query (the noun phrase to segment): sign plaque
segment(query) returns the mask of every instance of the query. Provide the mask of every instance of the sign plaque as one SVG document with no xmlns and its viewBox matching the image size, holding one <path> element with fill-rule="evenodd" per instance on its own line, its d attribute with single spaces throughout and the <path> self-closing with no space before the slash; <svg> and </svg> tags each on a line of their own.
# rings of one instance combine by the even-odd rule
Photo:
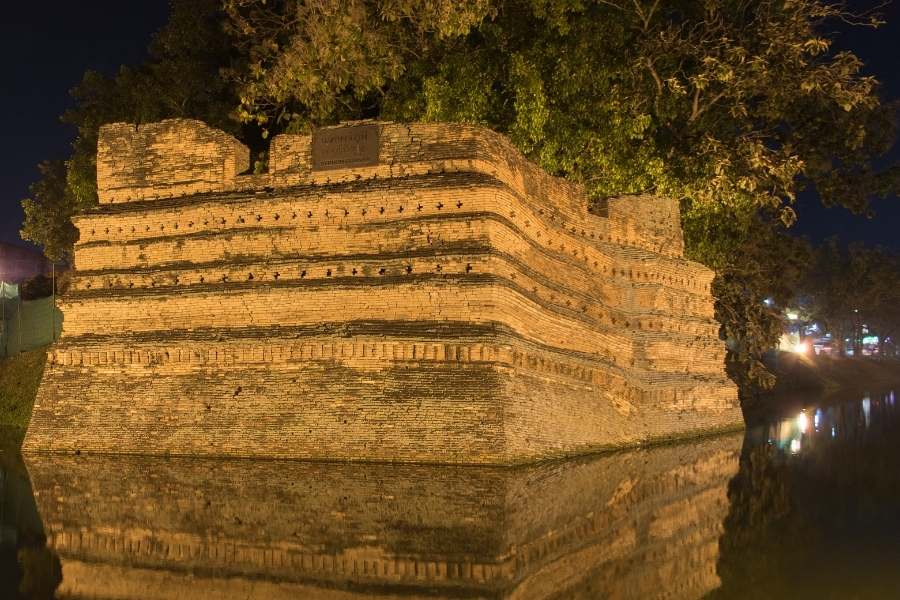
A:
<svg viewBox="0 0 900 600">
<path fill-rule="evenodd" d="M 317 130 L 313 132 L 312 141 L 312 171 L 368 166 L 372 166 L 378 164 L 380 144 L 379 135 L 379 127 L 374 124 L 365 124 Z"/>
</svg>

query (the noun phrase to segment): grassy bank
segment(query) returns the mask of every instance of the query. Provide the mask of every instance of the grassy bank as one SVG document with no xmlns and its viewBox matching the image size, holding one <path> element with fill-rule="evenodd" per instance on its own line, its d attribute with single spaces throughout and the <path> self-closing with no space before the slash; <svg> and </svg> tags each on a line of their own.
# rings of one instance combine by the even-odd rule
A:
<svg viewBox="0 0 900 600">
<path fill-rule="evenodd" d="M 33 404 L 46 361 L 46 348 L 41 348 L 0 360 L 0 441 L 12 441 L 20 444 L 30 419 Z"/>
</svg>

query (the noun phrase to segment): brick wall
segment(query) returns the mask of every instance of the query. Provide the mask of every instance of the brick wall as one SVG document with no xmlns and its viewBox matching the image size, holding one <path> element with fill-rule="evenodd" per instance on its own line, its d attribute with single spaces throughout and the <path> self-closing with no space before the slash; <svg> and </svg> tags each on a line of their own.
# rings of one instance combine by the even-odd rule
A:
<svg viewBox="0 0 900 600">
<path fill-rule="evenodd" d="M 684 259 L 677 202 L 643 195 L 610 199 L 591 215 L 581 187 L 549 176 L 523 158 L 501 135 L 479 128 L 441 124 L 378 124 L 380 143 L 377 165 L 313 171 L 310 136 L 278 136 L 272 143 L 269 174 L 246 176 L 247 151 L 232 138 L 195 121 L 173 120 L 148 125 L 107 125 L 102 129 L 97 161 L 102 207 L 77 217 L 76 275 L 62 304 L 65 335 L 51 351 L 26 442 L 27 449 L 450 462 L 515 462 L 741 426 L 736 390 L 723 371 L 724 350 L 713 315 L 710 270 Z"/>
</svg>

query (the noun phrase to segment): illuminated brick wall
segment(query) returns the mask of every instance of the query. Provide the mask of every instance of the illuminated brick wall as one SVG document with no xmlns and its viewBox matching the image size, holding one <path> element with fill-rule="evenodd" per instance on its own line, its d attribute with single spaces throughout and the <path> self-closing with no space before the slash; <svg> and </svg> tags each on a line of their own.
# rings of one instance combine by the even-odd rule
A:
<svg viewBox="0 0 900 600">
<path fill-rule="evenodd" d="M 709 269 L 684 259 L 677 202 L 643 195 L 610 199 L 594 216 L 580 187 L 542 173 L 498 134 L 468 125 L 380 123 L 377 165 L 320 171 L 312 169 L 311 136 L 281 135 L 271 141 L 269 174 L 244 176 L 249 154 L 236 140 L 197 121 L 172 120 L 143 126 L 116 124 L 102 127 L 98 155 L 99 210 L 77 217 L 76 275 L 64 301 L 64 336 L 51 352 L 25 445 L 29 449 L 454 462 L 509 462 L 625 445 L 741 425 L 736 389 L 723 372 L 724 349 L 713 314 Z"/>
</svg>

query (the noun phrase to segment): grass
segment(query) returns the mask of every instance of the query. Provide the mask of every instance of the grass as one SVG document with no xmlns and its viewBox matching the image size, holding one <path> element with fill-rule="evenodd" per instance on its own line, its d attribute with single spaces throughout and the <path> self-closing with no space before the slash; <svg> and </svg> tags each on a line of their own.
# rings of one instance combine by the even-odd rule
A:
<svg viewBox="0 0 900 600">
<path fill-rule="evenodd" d="M 17 445 L 21 444 L 30 419 L 33 405 L 46 361 L 46 348 L 41 348 L 0 360 L 0 441 L 13 442 Z"/>
</svg>

